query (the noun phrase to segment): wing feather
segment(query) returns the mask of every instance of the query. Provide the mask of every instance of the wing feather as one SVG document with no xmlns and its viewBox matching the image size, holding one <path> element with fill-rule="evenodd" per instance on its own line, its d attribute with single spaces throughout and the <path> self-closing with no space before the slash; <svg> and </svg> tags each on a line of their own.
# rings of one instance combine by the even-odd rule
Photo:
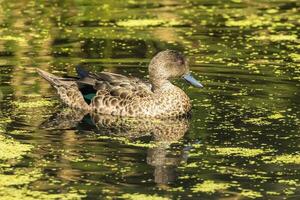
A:
<svg viewBox="0 0 300 200">
<path fill-rule="evenodd" d="M 122 75 L 109 72 L 103 72 L 96 74 L 89 72 L 85 74 L 87 76 L 82 77 L 77 81 L 79 85 L 83 86 L 83 87 L 87 85 L 92 86 L 95 91 L 96 92 L 100 91 L 104 91 L 110 95 L 111 96 L 127 99 L 139 96 L 140 97 L 144 97 L 149 95 L 152 94 L 151 88 L 151 84 L 144 81 L 138 78 L 134 77 L 129 77 Z M 83 74 L 85 73 L 80 73 Z"/>
</svg>

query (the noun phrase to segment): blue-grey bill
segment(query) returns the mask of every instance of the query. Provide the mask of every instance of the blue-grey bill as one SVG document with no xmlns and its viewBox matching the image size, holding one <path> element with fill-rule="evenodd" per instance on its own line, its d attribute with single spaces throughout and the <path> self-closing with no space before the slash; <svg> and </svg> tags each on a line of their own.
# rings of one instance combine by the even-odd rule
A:
<svg viewBox="0 0 300 200">
<path fill-rule="evenodd" d="M 183 79 L 184 79 L 192 85 L 196 87 L 201 88 L 204 86 L 198 81 L 189 73 L 185 75 L 184 74 Z"/>
</svg>

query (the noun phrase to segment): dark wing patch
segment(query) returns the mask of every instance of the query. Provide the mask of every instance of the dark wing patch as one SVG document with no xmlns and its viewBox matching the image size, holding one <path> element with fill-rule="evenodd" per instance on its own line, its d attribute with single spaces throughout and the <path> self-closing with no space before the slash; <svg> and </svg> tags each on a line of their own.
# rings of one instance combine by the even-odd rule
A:
<svg viewBox="0 0 300 200">
<path fill-rule="evenodd" d="M 96 94 L 97 91 L 96 91 L 92 85 L 83 83 L 82 84 L 79 80 L 77 83 L 79 90 L 82 94 L 86 103 L 90 104 L 92 99 Z"/>
<path fill-rule="evenodd" d="M 107 72 L 102 72 L 98 74 L 95 74 L 88 72 L 88 74 L 86 77 L 86 73 L 80 73 L 81 79 L 77 81 L 79 86 L 80 90 L 86 98 L 85 98 L 88 103 L 90 103 L 90 97 L 98 91 L 105 91 L 106 94 L 124 99 L 128 99 L 139 96 L 139 97 L 143 97 L 147 96 L 152 93 L 150 84 L 143 81 L 138 78 L 134 77 L 128 77 L 118 74 Z"/>
</svg>

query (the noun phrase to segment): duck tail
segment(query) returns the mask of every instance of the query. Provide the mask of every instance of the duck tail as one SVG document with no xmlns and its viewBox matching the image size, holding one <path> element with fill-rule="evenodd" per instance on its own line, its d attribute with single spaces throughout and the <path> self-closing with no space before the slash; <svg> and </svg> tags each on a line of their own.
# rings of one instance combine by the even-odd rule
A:
<svg viewBox="0 0 300 200">
<path fill-rule="evenodd" d="M 64 79 L 59 77 L 58 77 L 52 74 L 40 69 L 37 69 L 38 74 L 46 80 L 53 86 L 59 86 L 63 85 L 62 79 Z"/>
<path fill-rule="evenodd" d="M 63 78 L 59 77 L 40 69 L 37 69 L 38 74 L 50 83 L 57 91 L 58 95 L 59 95 L 61 100 L 70 107 L 73 108 L 85 110 L 89 110 L 90 109 L 88 105 L 85 101 L 83 96 L 77 85 L 76 81 L 78 81 L 74 78 Z"/>
</svg>

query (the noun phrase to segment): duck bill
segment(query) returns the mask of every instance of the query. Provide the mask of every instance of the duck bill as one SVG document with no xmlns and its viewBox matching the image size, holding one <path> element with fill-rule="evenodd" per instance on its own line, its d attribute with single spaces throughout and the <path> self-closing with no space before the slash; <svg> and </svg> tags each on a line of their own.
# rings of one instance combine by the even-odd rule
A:
<svg viewBox="0 0 300 200">
<path fill-rule="evenodd" d="M 182 77 L 184 79 L 192 85 L 198 88 L 203 88 L 203 85 L 198 81 L 189 73 L 185 75 Z"/>
</svg>

